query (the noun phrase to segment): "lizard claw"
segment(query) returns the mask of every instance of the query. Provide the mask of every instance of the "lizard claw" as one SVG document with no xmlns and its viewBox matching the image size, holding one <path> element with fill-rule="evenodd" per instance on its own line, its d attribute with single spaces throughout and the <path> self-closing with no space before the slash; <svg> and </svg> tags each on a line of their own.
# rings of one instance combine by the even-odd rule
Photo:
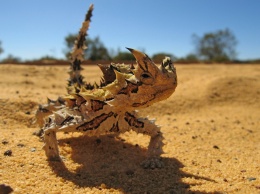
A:
<svg viewBox="0 0 260 194">
<path fill-rule="evenodd" d="M 149 167 L 149 169 L 162 168 L 164 167 L 164 164 L 162 160 L 160 159 L 162 158 L 149 158 L 147 159 L 141 163 L 141 165 L 144 169 L 148 169 Z"/>
<path fill-rule="evenodd" d="M 59 156 L 52 156 L 47 159 L 50 161 L 62 162 L 62 158 Z"/>
</svg>

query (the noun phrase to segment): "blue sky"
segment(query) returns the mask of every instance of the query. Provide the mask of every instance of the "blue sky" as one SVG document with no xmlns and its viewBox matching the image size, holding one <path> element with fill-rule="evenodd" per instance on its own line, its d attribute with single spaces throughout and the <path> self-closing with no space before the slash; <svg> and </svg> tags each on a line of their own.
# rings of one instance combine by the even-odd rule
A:
<svg viewBox="0 0 260 194">
<path fill-rule="evenodd" d="M 6 0 L 0 2 L 0 38 L 4 52 L 0 56 L 0 60 L 11 54 L 24 60 L 29 59 L 34 59 L 48 55 L 63 59 L 65 46 L 64 39 L 69 33 L 77 33 L 80 27 L 90 3 L 94 3 L 94 9 L 91 26 L 89 33 L 90 38 L 99 36 L 101 40 L 108 49 L 120 50 L 124 51 L 125 47 L 135 48 L 143 50 L 149 55 L 160 52 L 164 52 L 171 53 L 178 57 L 182 57 L 194 51 L 194 46 L 192 42 L 192 35 L 195 34 L 201 36 L 205 33 L 227 28 L 233 32 L 238 41 L 237 50 L 239 59 L 249 59 L 260 58 L 260 0 L 147 0 L 49 0 Z"/>
</svg>

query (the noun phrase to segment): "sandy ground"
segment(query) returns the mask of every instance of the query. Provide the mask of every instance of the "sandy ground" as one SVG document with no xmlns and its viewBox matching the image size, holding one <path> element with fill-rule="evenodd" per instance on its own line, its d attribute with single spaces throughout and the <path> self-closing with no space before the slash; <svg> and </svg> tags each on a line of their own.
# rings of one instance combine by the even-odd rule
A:
<svg viewBox="0 0 260 194">
<path fill-rule="evenodd" d="M 0 184 L 5 184 L 6 192 L 3 185 L 0 186 L 0 193 L 6 193 L 9 187 L 16 193 L 172 193 L 260 193 L 260 65 L 177 65 L 179 84 L 174 95 L 167 100 L 140 111 L 144 115 L 157 118 L 157 124 L 162 125 L 162 131 L 165 136 L 162 159 L 165 164 L 165 168 L 152 170 L 140 168 L 140 164 L 145 158 L 149 138 L 140 134 L 126 133 L 117 138 L 110 136 L 90 137 L 79 134 L 58 134 L 60 152 L 65 158 L 64 163 L 58 162 L 48 162 L 42 149 L 43 142 L 32 133 L 38 129 L 33 123 L 35 111 L 39 103 L 44 103 L 47 97 L 55 99 L 66 92 L 66 80 L 68 67 L 61 66 L 0 65 Z M 101 74 L 96 66 L 85 66 L 85 76 L 90 81 L 98 81 Z"/>
</svg>

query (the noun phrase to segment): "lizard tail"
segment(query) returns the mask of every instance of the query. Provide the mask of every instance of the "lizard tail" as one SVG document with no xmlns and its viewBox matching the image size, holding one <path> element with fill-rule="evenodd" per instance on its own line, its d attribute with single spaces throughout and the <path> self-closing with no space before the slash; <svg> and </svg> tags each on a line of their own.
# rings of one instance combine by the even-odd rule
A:
<svg viewBox="0 0 260 194">
<path fill-rule="evenodd" d="M 87 34 L 87 30 L 89 29 L 89 25 L 91 21 L 92 12 L 94 7 L 93 4 L 91 4 L 86 15 L 84 22 L 82 23 L 82 27 L 81 27 L 76 40 L 75 41 L 74 46 L 71 53 L 70 66 L 68 84 L 67 90 L 69 94 L 72 93 L 78 93 L 78 91 L 81 87 L 81 86 L 85 85 L 85 82 L 83 81 L 83 77 L 80 72 L 84 69 L 81 66 L 81 64 L 84 60 L 84 50 L 88 48 L 87 47 L 85 43 L 85 38 Z"/>
</svg>

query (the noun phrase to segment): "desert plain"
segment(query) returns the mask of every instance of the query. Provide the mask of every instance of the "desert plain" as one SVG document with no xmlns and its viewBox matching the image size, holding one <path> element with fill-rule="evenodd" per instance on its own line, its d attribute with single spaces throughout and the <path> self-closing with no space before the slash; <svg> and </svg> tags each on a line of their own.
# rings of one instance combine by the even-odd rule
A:
<svg viewBox="0 0 260 194">
<path fill-rule="evenodd" d="M 0 193 L 30 193 L 134 193 L 167 193 L 171 194 L 186 193 L 237 193 L 260 194 L 260 65 L 238 64 L 201 64 L 187 65 L 177 64 L 178 86 L 174 94 L 168 99 L 140 111 L 141 115 L 156 119 L 156 124 L 161 125 L 164 136 L 164 143 L 162 159 L 165 166 L 161 169 L 144 169 L 139 165 L 145 158 L 149 137 L 144 135 L 128 132 L 117 137 L 109 135 L 107 136 L 91 137 L 78 133 L 58 134 L 60 152 L 63 157 L 63 162 L 48 162 L 42 149 L 43 141 L 33 133 L 39 129 L 34 120 L 34 115 L 38 105 L 46 102 L 47 98 L 56 99 L 60 95 L 66 94 L 67 74 L 68 66 L 50 65 L 41 66 L 31 65 L 8 65 L 0 64 Z M 96 65 L 84 65 L 84 79 L 90 82 L 99 81 L 101 73 Z"/>
</svg>

